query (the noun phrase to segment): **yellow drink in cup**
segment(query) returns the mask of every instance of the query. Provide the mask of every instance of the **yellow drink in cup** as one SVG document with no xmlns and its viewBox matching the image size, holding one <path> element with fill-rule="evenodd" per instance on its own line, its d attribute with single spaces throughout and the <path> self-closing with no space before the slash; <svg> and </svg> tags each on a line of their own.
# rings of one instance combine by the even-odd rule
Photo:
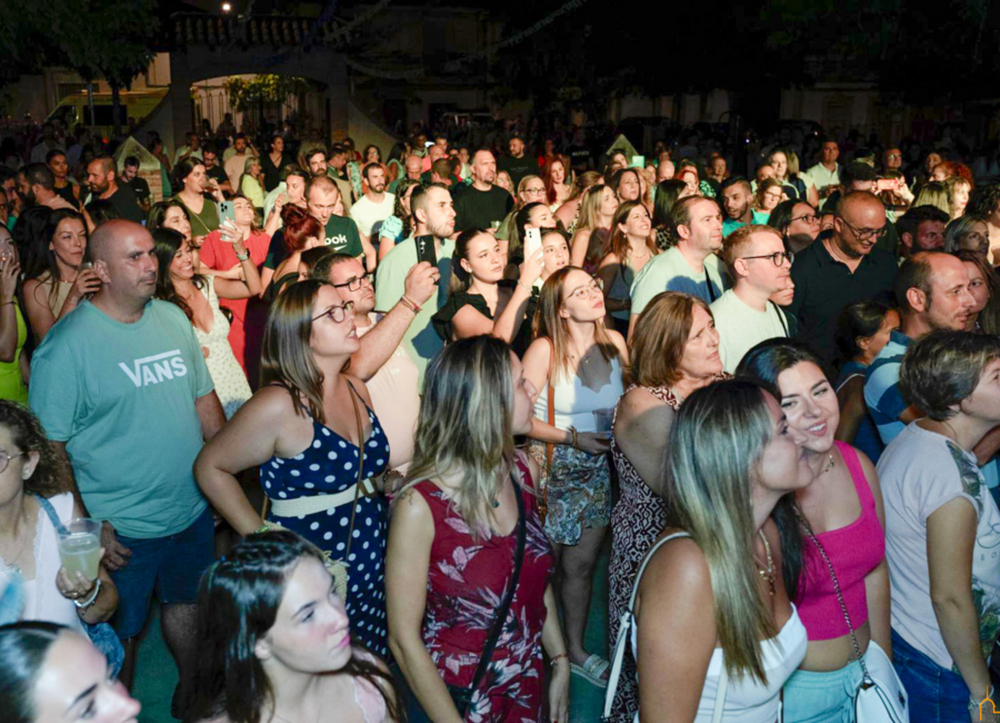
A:
<svg viewBox="0 0 1000 723">
<path fill-rule="evenodd" d="M 58 548 L 62 564 L 71 580 L 76 580 L 76 572 L 81 572 L 87 579 L 93 580 L 97 579 L 101 555 L 100 522 L 87 518 L 77 518 L 67 524 L 65 534 L 60 534 Z"/>
</svg>

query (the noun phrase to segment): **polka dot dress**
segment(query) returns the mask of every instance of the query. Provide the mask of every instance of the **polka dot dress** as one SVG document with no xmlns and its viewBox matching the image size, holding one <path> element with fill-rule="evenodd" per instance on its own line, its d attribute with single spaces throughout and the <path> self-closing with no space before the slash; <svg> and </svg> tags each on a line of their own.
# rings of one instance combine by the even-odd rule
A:
<svg viewBox="0 0 1000 723">
<path fill-rule="evenodd" d="M 384 581 L 384 564 L 387 524 L 387 503 L 382 494 L 371 497 L 359 496 L 348 563 L 348 578 L 346 608 L 351 624 L 352 635 L 370 650 L 383 658 L 388 655 Z M 265 492 L 272 500 L 288 500 L 315 495 L 335 494 L 351 487 L 358 481 L 359 448 L 326 426 L 314 421 L 314 440 L 304 452 L 293 458 L 274 457 L 259 468 Z M 332 509 L 299 517 L 279 517 L 269 514 L 269 519 L 299 534 L 330 554 L 333 559 L 343 559 L 347 553 L 349 528 L 353 501 Z M 375 414 L 368 408 L 371 432 L 365 446 L 363 473 L 366 479 L 382 473 L 388 465 L 389 455 L 388 441 Z"/>
</svg>

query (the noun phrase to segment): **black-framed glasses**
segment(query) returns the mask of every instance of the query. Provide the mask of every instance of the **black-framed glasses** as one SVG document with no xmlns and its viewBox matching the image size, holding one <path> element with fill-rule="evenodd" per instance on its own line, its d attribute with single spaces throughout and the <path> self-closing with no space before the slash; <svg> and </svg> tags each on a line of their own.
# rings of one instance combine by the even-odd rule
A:
<svg viewBox="0 0 1000 723">
<path fill-rule="evenodd" d="M 348 301 L 339 306 L 332 306 L 317 316 L 312 318 L 313 322 L 325 316 L 329 317 L 334 323 L 341 323 L 349 316 L 353 315 L 354 306 L 353 302 Z"/>
<path fill-rule="evenodd" d="M 874 237 L 877 240 L 883 238 L 889 231 L 888 224 L 879 229 L 860 229 L 853 226 L 842 217 L 838 217 L 854 234 L 859 240 L 864 241 L 868 240 Z"/>
<path fill-rule="evenodd" d="M 4 450 L 0 450 L 0 474 L 6 471 L 12 459 L 25 454 L 24 451 L 13 454 L 8 453 Z"/>
<path fill-rule="evenodd" d="M 818 221 L 818 216 L 813 213 L 809 213 L 801 216 L 790 219 L 790 224 L 799 221 L 804 221 L 809 224 L 814 223 Z"/>
<path fill-rule="evenodd" d="M 372 284 L 371 272 L 367 272 L 361 276 L 349 279 L 347 282 L 339 284 L 331 284 L 335 288 L 347 288 L 353 292 L 360 290 L 365 283 Z"/>
<path fill-rule="evenodd" d="M 793 258 L 793 254 L 790 252 L 776 252 L 772 254 L 743 257 L 740 257 L 745 260 L 758 259 L 770 259 L 775 266 L 780 268 L 786 261 L 791 265 Z"/>
</svg>

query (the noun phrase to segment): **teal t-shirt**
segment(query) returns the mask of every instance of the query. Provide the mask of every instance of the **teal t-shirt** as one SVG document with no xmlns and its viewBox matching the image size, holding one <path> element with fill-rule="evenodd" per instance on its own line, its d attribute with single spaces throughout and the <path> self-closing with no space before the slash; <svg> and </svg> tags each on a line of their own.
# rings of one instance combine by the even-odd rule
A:
<svg viewBox="0 0 1000 723">
<path fill-rule="evenodd" d="M 432 322 L 433 315 L 447 302 L 452 260 L 455 244 L 453 240 L 443 239 L 437 254 L 437 265 L 441 275 L 436 295 L 424 303 L 404 335 L 402 345 L 418 368 L 421 390 L 426 369 L 429 363 L 443 348 L 443 341 L 434 328 Z M 395 245 L 378 265 L 376 272 L 375 311 L 387 312 L 399 301 L 405 292 L 405 278 L 417 261 L 417 250 L 415 241 L 412 236 Z"/>
<path fill-rule="evenodd" d="M 325 245 L 338 253 L 344 253 L 356 258 L 362 256 L 364 252 L 357 226 L 353 219 L 335 215 L 331 215 L 325 229 Z"/>
<path fill-rule="evenodd" d="M 50 439 L 65 443 L 80 492 L 92 518 L 110 521 L 122 535 L 139 538 L 164 537 L 188 528 L 207 506 L 194 478 L 193 464 L 203 445 L 202 429 L 194 400 L 210 393 L 214 387 L 191 323 L 175 304 L 151 299 L 139 321 L 129 325 L 113 320 L 87 301 L 57 323 L 47 335 L 32 358 L 29 402 Z"/>
</svg>

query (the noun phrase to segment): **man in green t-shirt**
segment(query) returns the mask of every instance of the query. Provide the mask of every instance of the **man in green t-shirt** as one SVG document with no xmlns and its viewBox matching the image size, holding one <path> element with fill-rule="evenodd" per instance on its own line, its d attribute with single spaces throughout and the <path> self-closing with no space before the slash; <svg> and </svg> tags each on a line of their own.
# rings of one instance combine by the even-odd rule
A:
<svg viewBox="0 0 1000 723">
<path fill-rule="evenodd" d="M 388 312 L 405 294 L 405 280 L 411 268 L 419 262 L 416 238 L 427 236 L 433 237 L 435 256 L 440 275 L 437 293 L 422 305 L 403 337 L 403 346 L 418 368 L 421 388 L 427 365 L 443 349 L 443 342 L 432 326 L 432 317 L 447 300 L 454 241 L 449 238 L 455 230 L 455 209 L 448 189 L 439 183 L 426 187 L 417 187 L 410 198 L 415 222 L 413 235 L 396 245 L 383 259 L 377 268 L 376 281 L 375 311 Z"/>
<path fill-rule="evenodd" d="M 99 226 L 88 243 L 101 288 L 90 301 L 85 301 L 53 327 L 33 357 L 29 401 L 50 439 L 71 464 L 73 474 L 66 480 L 91 517 L 103 521 L 102 544 L 120 599 L 112 624 L 127 648 L 122 680 L 130 684 L 134 661 L 134 641 L 144 628 L 153 591 L 163 604 L 162 623 L 173 653 L 182 667 L 190 659 L 195 643 L 193 620 L 198 579 L 214 558 L 212 517 L 193 476 L 193 464 L 205 440 L 213 436 L 225 420 L 191 322 L 175 304 L 151 299 L 156 288 L 157 263 L 151 235 L 141 225 L 118 219 Z"/>
</svg>

